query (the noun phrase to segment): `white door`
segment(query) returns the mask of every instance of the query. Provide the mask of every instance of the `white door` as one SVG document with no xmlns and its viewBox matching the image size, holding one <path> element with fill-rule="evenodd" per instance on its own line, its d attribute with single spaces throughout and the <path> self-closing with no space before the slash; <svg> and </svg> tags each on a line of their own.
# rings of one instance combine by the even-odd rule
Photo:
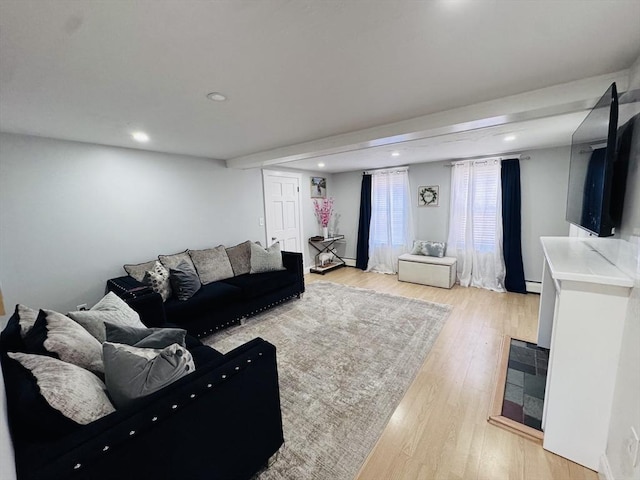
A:
<svg viewBox="0 0 640 480">
<path fill-rule="evenodd" d="M 300 191 L 301 175 L 296 173 L 263 170 L 263 177 L 265 208 L 267 242 L 269 246 L 279 240 L 282 250 L 297 252 L 302 252 L 302 229 L 300 211 Z"/>
</svg>

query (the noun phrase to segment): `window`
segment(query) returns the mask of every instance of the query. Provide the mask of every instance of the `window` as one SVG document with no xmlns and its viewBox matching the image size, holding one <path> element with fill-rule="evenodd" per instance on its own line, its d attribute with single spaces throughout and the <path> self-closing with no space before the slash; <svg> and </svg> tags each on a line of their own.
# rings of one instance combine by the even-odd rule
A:
<svg viewBox="0 0 640 480">
<path fill-rule="evenodd" d="M 466 286 L 472 285 L 503 292 L 504 278 L 504 263 L 502 251 L 502 209 L 500 161 L 480 161 L 456 163 L 453 167 L 451 181 L 451 204 L 449 238 L 449 255 L 454 256 L 458 259 L 458 274 L 461 285 Z"/>
<path fill-rule="evenodd" d="M 395 169 L 372 171 L 371 212 L 369 243 L 369 259 L 367 271 L 374 271 L 384 273 L 397 273 L 397 262 L 398 256 L 410 250 L 413 240 L 413 225 L 408 176 L 408 169 L 406 167 Z"/>
</svg>

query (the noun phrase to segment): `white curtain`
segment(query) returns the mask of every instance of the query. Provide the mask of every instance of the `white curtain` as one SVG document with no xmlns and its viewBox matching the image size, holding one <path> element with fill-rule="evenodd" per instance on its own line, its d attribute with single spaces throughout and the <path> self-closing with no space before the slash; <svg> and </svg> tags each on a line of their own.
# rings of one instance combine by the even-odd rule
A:
<svg viewBox="0 0 640 480">
<path fill-rule="evenodd" d="M 367 271 L 392 274 L 397 273 L 398 257 L 411 249 L 414 238 L 413 213 L 407 168 L 372 171 L 372 199 L 369 244 L 369 259 Z"/>
<path fill-rule="evenodd" d="M 447 255 L 456 257 L 458 278 L 460 285 L 484 288 L 500 292 L 504 291 L 505 267 L 503 255 L 502 208 L 501 181 L 501 166 L 498 160 L 472 161 L 455 163 L 452 168 L 451 187 L 450 217 Z"/>
</svg>

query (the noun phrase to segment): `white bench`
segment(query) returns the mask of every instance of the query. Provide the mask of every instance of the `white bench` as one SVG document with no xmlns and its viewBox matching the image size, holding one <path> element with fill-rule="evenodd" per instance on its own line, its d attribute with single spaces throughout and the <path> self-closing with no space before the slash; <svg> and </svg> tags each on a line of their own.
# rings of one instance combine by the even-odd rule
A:
<svg viewBox="0 0 640 480">
<path fill-rule="evenodd" d="M 407 254 L 400 255 L 398 263 L 398 280 L 401 281 L 444 288 L 452 288 L 456 280 L 456 258 L 450 257 L 437 257 Z"/>
</svg>

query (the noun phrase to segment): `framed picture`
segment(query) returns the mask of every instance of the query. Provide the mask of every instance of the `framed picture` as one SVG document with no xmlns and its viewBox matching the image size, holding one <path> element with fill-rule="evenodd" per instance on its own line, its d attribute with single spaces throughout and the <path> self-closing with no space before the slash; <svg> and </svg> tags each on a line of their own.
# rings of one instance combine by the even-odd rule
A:
<svg viewBox="0 0 640 480">
<path fill-rule="evenodd" d="M 418 186 L 418 206 L 439 206 L 439 185 L 434 185 L 432 186 Z"/>
<path fill-rule="evenodd" d="M 310 182 L 311 180 L 311 198 L 326 198 L 326 178 L 320 177 L 311 177 Z"/>
</svg>

